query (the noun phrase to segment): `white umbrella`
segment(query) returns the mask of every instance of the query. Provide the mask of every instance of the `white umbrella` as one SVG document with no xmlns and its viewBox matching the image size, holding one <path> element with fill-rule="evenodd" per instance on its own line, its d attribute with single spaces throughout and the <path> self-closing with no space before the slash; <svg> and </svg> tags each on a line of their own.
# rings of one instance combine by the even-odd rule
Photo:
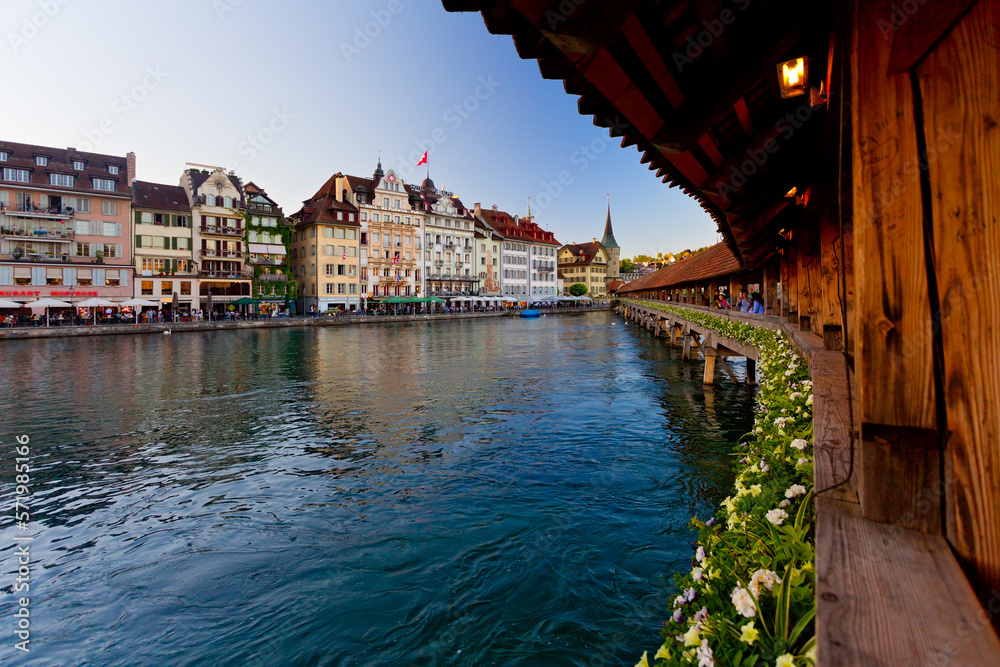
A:
<svg viewBox="0 0 1000 667">
<path fill-rule="evenodd" d="M 0 299 L 0 308 L 22 308 L 25 304 L 20 303 L 4 299 Z"/>
<path fill-rule="evenodd" d="M 46 327 L 49 325 L 49 307 L 72 307 L 72 304 L 63 301 L 47 298 L 25 304 L 30 308 L 45 307 Z"/>
<path fill-rule="evenodd" d="M 97 308 L 100 307 L 116 306 L 114 302 L 98 298 L 91 298 L 77 304 L 78 307 L 84 307 L 92 309 L 93 315 L 93 322 L 96 327 Z"/>
<path fill-rule="evenodd" d="M 136 320 L 136 324 L 138 324 L 139 310 L 142 307 L 155 307 L 160 305 L 158 303 L 137 298 L 133 298 L 116 304 L 121 307 L 129 306 L 135 308 Z"/>
</svg>

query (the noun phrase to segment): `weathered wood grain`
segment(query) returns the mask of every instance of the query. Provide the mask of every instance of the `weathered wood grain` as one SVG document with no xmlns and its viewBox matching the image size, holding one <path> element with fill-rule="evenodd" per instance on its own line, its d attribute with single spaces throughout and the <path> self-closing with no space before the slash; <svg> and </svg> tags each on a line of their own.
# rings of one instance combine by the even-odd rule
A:
<svg viewBox="0 0 1000 667">
<path fill-rule="evenodd" d="M 1000 628 L 1000 368 L 1000 125 L 1000 0 L 983 0 L 966 15 L 917 70 L 922 94 L 933 207 L 936 278 L 941 307 L 941 333 L 944 356 L 944 385 L 951 464 L 948 536 L 973 579 L 983 603 L 995 605 L 994 623 Z"/>
<path fill-rule="evenodd" d="M 1000 643 L 959 564 L 942 536 L 934 536 L 861 518 L 858 505 L 821 495 L 817 500 L 817 614 L 816 627 L 819 664 L 824 667 L 933 666 L 994 667 L 1000 663 Z"/>
<path fill-rule="evenodd" d="M 932 353 L 931 314 L 924 247 L 923 215 L 913 96 L 907 75 L 886 75 L 891 44 L 879 33 L 879 21 L 892 14 L 892 0 L 868 0 L 856 3 L 852 57 L 852 104 L 855 247 L 858 299 L 858 377 L 862 422 L 877 425 L 933 429 L 937 426 Z M 936 453 L 923 447 L 910 452 L 863 439 L 860 460 L 860 498 L 865 517 L 885 522 L 897 520 L 895 510 L 918 499 L 911 497 L 916 482 L 929 478 L 939 462 Z M 940 520 L 932 521 L 932 513 L 921 513 L 929 522 L 919 527 L 929 531 L 940 527 Z"/>
<path fill-rule="evenodd" d="M 838 499 L 858 503 L 853 471 L 851 444 L 851 415 L 848 392 L 848 375 L 844 353 L 820 349 L 813 355 L 812 368 L 814 404 L 813 408 L 814 462 L 815 484 L 817 493 L 825 492 Z"/>
</svg>

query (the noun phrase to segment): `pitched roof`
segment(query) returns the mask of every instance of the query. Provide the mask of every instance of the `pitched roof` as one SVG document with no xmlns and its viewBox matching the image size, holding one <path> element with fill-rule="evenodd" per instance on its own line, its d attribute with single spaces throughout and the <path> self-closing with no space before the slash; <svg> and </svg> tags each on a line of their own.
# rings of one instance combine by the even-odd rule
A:
<svg viewBox="0 0 1000 667">
<path fill-rule="evenodd" d="M 128 196 L 128 157 L 83 152 L 72 148 L 63 149 L 2 141 L 0 141 L 0 152 L 7 153 L 7 160 L 2 163 L 2 167 L 28 170 L 30 181 L 24 185 L 69 192 L 95 192 L 108 196 Z M 74 186 L 50 185 L 50 174 L 62 174 L 74 176 Z M 117 184 L 115 193 L 95 189 L 92 182 L 95 178 L 115 181 Z M 48 164 L 43 166 L 36 163 L 36 157 L 48 157 Z M 73 161 L 83 162 L 84 169 L 80 170 L 73 167 Z M 119 174 L 112 174 L 108 166 L 116 166 Z"/>
<path fill-rule="evenodd" d="M 133 206 L 137 208 L 152 209 L 163 211 L 184 212 L 191 213 L 191 206 L 184 187 L 137 181 L 133 182 L 132 193 Z"/>
<path fill-rule="evenodd" d="M 348 212 L 357 214 L 359 209 L 350 203 L 337 200 L 336 193 L 337 179 L 343 176 L 339 173 L 331 176 L 312 198 L 303 202 L 303 208 L 293 216 L 296 220 L 296 226 L 306 226 L 316 224 L 334 224 L 338 226 L 360 227 L 359 217 L 355 215 L 354 220 L 338 220 L 335 212 Z"/>
<path fill-rule="evenodd" d="M 198 189 L 211 177 L 211 172 L 205 174 L 203 170 L 192 168 L 189 171 L 194 192 L 191 194 L 197 194 Z M 229 179 L 236 190 L 242 194 L 243 193 L 243 189 L 238 178 L 234 175 L 230 174 Z"/>
<path fill-rule="evenodd" d="M 608 208 L 605 229 L 602 244 L 607 248 L 620 248 L 614 237 L 610 213 L 610 202 Z"/>
<path fill-rule="evenodd" d="M 530 242 L 551 245 L 557 247 L 561 245 L 555 238 L 553 233 L 543 229 L 530 218 L 515 218 L 505 211 L 489 209 L 482 209 L 481 213 L 485 221 L 507 239 L 520 239 Z"/>
<path fill-rule="evenodd" d="M 608 288 L 608 292 L 611 293 L 616 291 L 627 284 L 625 281 L 620 280 L 616 280 L 609 283 Z"/>
<path fill-rule="evenodd" d="M 558 264 L 560 268 L 574 266 L 585 266 L 593 264 L 598 252 L 602 249 L 602 245 L 598 242 L 594 241 L 588 243 L 563 246 L 560 250 L 568 250 L 574 257 L 578 258 L 582 255 L 584 260 L 577 259 L 573 262 L 563 263 Z"/>
<path fill-rule="evenodd" d="M 740 263 L 726 243 L 719 243 L 691 257 L 677 262 L 627 284 L 620 292 L 634 292 L 651 289 L 658 289 L 676 286 L 728 275 L 742 270 Z"/>
</svg>

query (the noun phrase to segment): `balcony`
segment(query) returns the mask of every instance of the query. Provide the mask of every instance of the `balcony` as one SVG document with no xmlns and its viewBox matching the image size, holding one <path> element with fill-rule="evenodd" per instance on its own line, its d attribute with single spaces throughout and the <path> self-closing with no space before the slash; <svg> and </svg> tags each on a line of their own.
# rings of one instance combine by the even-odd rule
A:
<svg viewBox="0 0 1000 667">
<path fill-rule="evenodd" d="M 200 251 L 201 258 L 221 259 L 219 258 L 236 259 L 240 259 L 244 257 L 244 252 L 240 251 L 217 250 L 213 249 L 204 249 Z"/>
<path fill-rule="evenodd" d="M 280 207 L 273 206 L 268 204 L 248 203 L 245 208 L 248 212 L 261 214 L 282 215 L 282 211 Z"/>
<path fill-rule="evenodd" d="M 227 236 L 243 236 L 243 228 L 239 227 L 215 226 L 203 225 L 199 228 L 202 234 L 209 234 Z"/>
<path fill-rule="evenodd" d="M 198 275 L 202 278 L 222 279 L 237 280 L 249 280 L 251 277 L 237 271 L 226 271 L 206 270 L 202 269 Z"/>
<path fill-rule="evenodd" d="M 30 205 L 20 205 L 16 204 L 0 204 L 0 212 L 7 214 L 13 217 L 26 218 L 51 219 L 61 219 L 72 218 L 76 215 L 73 208 L 60 205 L 59 206 L 41 207 Z"/>
<path fill-rule="evenodd" d="M 2 228 L 0 234 L 3 238 L 32 241 L 55 243 L 69 243 L 73 241 L 75 235 L 72 230 L 52 230 L 16 228 Z"/>
<path fill-rule="evenodd" d="M 259 257 L 257 258 L 248 258 L 248 263 L 258 266 L 282 266 L 286 263 L 284 257 L 274 258 L 276 257 L 269 257 L 265 258 Z"/>
<path fill-rule="evenodd" d="M 288 282 L 290 277 L 286 274 L 261 274 L 255 279 L 259 282 Z"/>
</svg>

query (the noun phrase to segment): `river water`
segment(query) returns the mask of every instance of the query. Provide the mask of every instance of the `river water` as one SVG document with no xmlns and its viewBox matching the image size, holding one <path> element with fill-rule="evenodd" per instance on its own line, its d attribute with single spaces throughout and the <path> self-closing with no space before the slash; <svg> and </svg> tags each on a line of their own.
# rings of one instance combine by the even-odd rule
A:
<svg viewBox="0 0 1000 667">
<path fill-rule="evenodd" d="M 724 377 L 708 390 L 701 385 L 702 363 L 681 361 L 679 351 L 605 312 L 527 320 L 501 319 L 389 325 L 4 342 L 0 346 L 4 414 L 0 435 L 0 559 L 0 664 L 98 665 L 632 665 L 642 650 L 658 646 L 657 632 L 669 606 L 671 573 L 690 566 L 694 534 L 686 527 L 691 515 L 705 516 L 731 486 L 729 447 L 752 426 L 752 393 Z M 15 541 L 30 534 L 30 654 L 15 650 Z M 31 520 L 27 533 L 14 527 L 14 435 L 30 436 Z"/>
</svg>

